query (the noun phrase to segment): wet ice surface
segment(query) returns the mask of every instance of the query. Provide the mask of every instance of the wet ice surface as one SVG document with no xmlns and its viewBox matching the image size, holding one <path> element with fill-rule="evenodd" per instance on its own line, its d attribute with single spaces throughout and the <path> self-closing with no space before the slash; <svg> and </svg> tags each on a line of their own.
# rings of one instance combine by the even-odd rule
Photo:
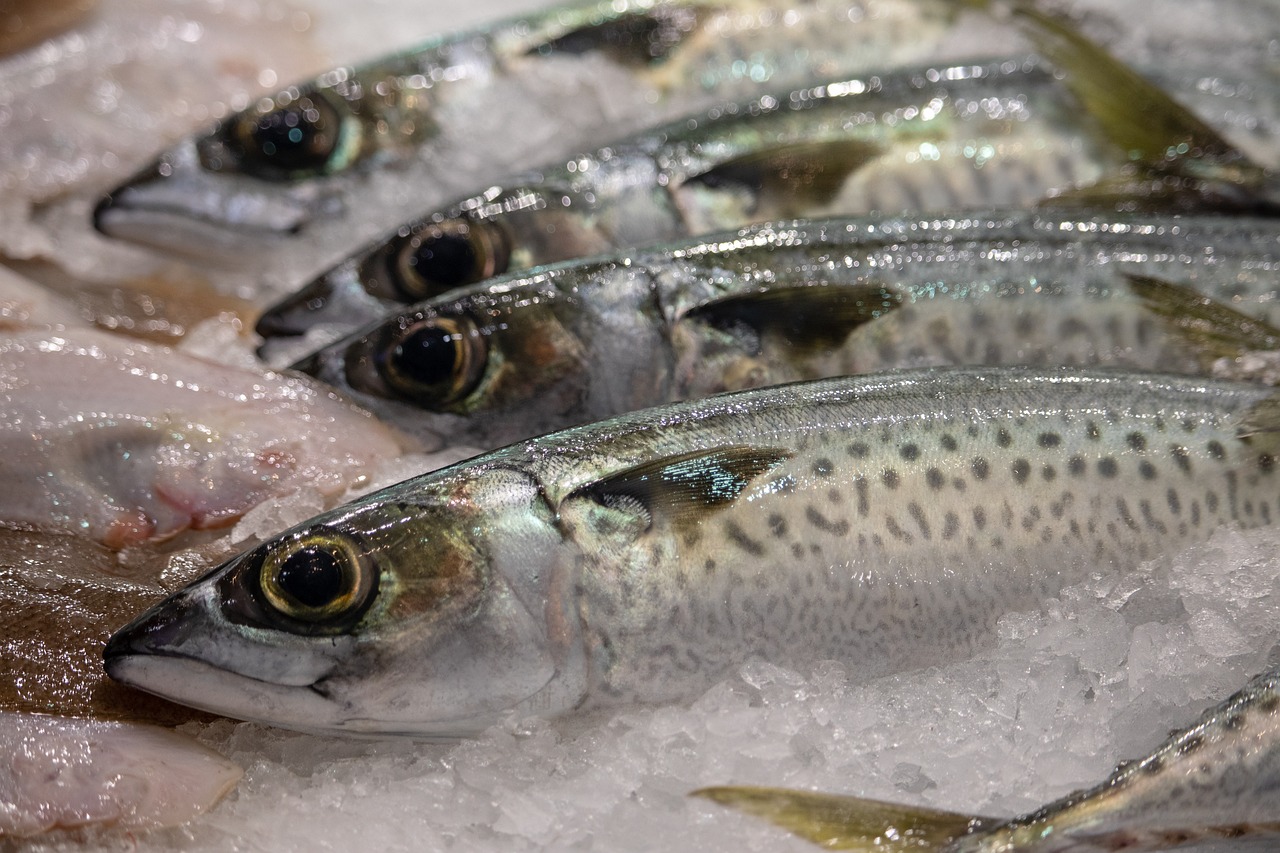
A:
<svg viewBox="0 0 1280 853">
<path fill-rule="evenodd" d="M 103 832 L 84 840 L 46 839 L 35 850 L 75 849 L 208 850 L 412 849 L 417 850 L 814 850 L 751 819 L 687 797 L 687 791 L 709 784 L 742 783 L 811 788 L 997 815 L 1021 813 L 1076 788 L 1096 784 L 1121 759 L 1139 757 L 1269 665 L 1275 653 L 1280 533 L 1222 531 L 1169 566 L 1152 564 L 1124 577 L 1100 576 L 1046 602 L 1041 611 L 1009 614 L 1001 622 L 993 648 L 967 662 L 855 684 L 846 683 L 839 663 L 825 662 L 796 673 L 757 662 L 687 705 L 630 709 L 585 720 L 553 722 L 512 718 L 474 740 L 448 744 L 330 739 L 224 721 L 181 728 L 247 769 L 239 789 L 214 810 L 184 827 L 128 838 Z"/>
<path fill-rule="evenodd" d="M 627 710 L 586 720 L 554 722 L 512 719 L 474 740 L 451 744 L 336 740 L 223 721 L 183 728 L 247 769 L 239 788 L 216 809 L 183 828 L 136 835 L 106 829 L 42 839 L 32 850 L 448 849 L 453 850 L 811 850 L 780 831 L 685 795 L 702 784 L 751 783 L 813 788 L 965 810 L 1011 815 L 1102 778 L 1119 759 L 1138 757 L 1275 660 L 1279 535 L 1224 531 L 1171 567 L 1150 567 L 1150 578 L 1103 579 L 1069 590 L 1039 611 L 1006 616 L 996 646 L 970 661 L 859 685 L 847 684 L 833 662 L 790 673 L 757 662 L 689 704 Z M 423 6 L 409 0 L 373 2 L 357 17 L 337 2 L 205 2 L 111 4 L 105 0 L 94 26 L 54 41 L 63 54 L 6 61 L 0 89 L 0 251 L 13 256 L 51 255 L 74 274 L 87 277 L 150 270 L 161 261 L 151 254 L 99 240 L 84 224 L 92 188 L 106 188 L 146 161 L 154 150 L 267 89 L 333 63 L 366 58 L 430 35 L 540 5 L 531 0 Z M 1221 14 L 1219 4 L 1201 0 L 1115 36 L 1121 53 L 1139 61 L 1170 50 L 1192 31 L 1204 48 L 1184 72 L 1207 97 L 1236 87 L 1267 98 L 1255 74 L 1276 74 L 1280 43 L 1263 4 L 1244 4 L 1240 15 Z M 315 512 L 314 495 L 247 514 L 227 539 L 250 543 Z M 231 326 L 215 320 L 199 328 L 187 347 L 243 363 L 251 349 Z M 1232 113 L 1232 136 L 1258 156 L 1274 149 L 1272 118 L 1242 108 Z M 384 482 L 425 470 L 434 460 L 412 458 L 384 468 Z M 201 569 L 178 560 L 167 582 L 176 583 Z M 138 17 L 110 18 L 127 7 Z"/>
</svg>

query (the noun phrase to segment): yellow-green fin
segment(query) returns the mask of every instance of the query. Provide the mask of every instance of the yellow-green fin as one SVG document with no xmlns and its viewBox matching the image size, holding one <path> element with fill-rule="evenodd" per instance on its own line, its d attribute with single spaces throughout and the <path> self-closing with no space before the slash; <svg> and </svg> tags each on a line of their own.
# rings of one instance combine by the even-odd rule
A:
<svg viewBox="0 0 1280 853">
<path fill-rule="evenodd" d="M 1193 349 L 1206 371 L 1220 358 L 1237 358 L 1246 353 L 1280 349 L 1280 330 L 1261 320 L 1251 317 L 1188 286 L 1142 275 L 1126 274 L 1130 289 L 1148 309 L 1161 318 L 1169 328 L 1184 338 Z"/>
<path fill-rule="evenodd" d="M 1063 82 L 1076 96 L 1087 113 L 1099 122 L 1111 140 L 1127 152 L 1133 164 L 1133 189 L 1137 192 L 1157 190 L 1144 204 L 1151 209 L 1163 204 L 1187 205 L 1200 193 L 1208 194 L 1207 208 L 1233 201 L 1236 209 L 1274 211 L 1274 203 L 1260 194 L 1265 182 L 1265 171 L 1223 138 L 1219 133 L 1149 81 L 1085 37 L 1068 22 L 1024 0 L 1011 0 L 1006 7 L 1039 51 L 1063 74 Z M 1180 186 L 1170 188 L 1161 182 L 1165 175 L 1184 179 Z"/>
<path fill-rule="evenodd" d="M 840 346 L 855 328 L 889 313 L 901 304 L 901 296 L 886 287 L 870 284 L 851 285 L 816 283 L 789 287 L 774 287 L 756 292 L 733 295 L 698 305 L 687 312 L 686 316 L 727 332 L 737 333 L 756 342 L 765 337 L 780 338 L 792 349 L 803 352 L 815 352 Z"/>
<path fill-rule="evenodd" d="M 740 187 L 752 193 L 757 201 L 752 213 L 774 218 L 801 217 L 834 200 L 850 174 L 864 166 L 882 152 L 877 144 L 855 139 L 841 139 L 786 145 L 754 152 L 728 160 L 687 179 L 685 183 L 700 183 L 711 188 Z"/>
<path fill-rule="evenodd" d="M 979 831 L 1000 821 L 951 812 L 858 798 L 795 790 L 742 786 L 702 788 L 691 793 L 764 819 L 826 849 L 860 851 L 867 853 L 928 853 L 942 850 L 957 838 Z"/>
<path fill-rule="evenodd" d="M 607 507 L 643 510 L 649 517 L 664 516 L 680 527 L 695 522 L 707 513 L 733 502 L 751 481 L 791 455 L 787 450 L 741 446 L 731 446 L 672 455 L 636 465 L 579 488 L 570 497 L 585 496 Z"/>
<path fill-rule="evenodd" d="M 593 52 L 605 54 L 620 64 L 632 67 L 642 67 L 659 64 L 700 28 L 715 10 L 711 8 L 692 8 L 684 5 L 669 4 L 656 6 L 647 10 L 629 12 L 597 22 L 582 25 L 531 49 L 529 53 L 555 53 L 577 55 Z"/>
</svg>

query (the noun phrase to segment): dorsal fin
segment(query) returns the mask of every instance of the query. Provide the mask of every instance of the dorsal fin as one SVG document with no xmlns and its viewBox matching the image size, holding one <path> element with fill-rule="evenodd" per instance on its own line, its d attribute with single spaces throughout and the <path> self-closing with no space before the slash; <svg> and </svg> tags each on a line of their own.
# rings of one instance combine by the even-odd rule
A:
<svg viewBox="0 0 1280 853">
<path fill-rule="evenodd" d="M 914 807 L 874 800 L 804 791 L 746 786 L 727 786 L 700 789 L 691 793 L 764 819 L 826 849 L 861 851 L 865 853 L 940 853 L 955 839 L 999 822 L 992 819 L 921 807 Z"/>
<path fill-rule="evenodd" d="M 1232 199 L 1237 208 L 1274 210 L 1275 204 L 1264 196 L 1265 171 L 1208 125 L 1159 88 L 1078 32 L 1070 23 L 1023 0 L 1012 0 L 1007 8 L 1041 54 L 1063 74 L 1063 81 L 1113 142 L 1126 151 L 1133 164 L 1134 191 L 1159 188 L 1162 175 L 1184 179 L 1176 191 L 1154 194 L 1147 205 L 1178 203 L 1186 207 L 1198 192 L 1207 194 L 1209 208 Z"/>
<path fill-rule="evenodd" d="M 766 336 L 775 336 L 784 340 L 789 347 L 799 351 L 811 352 L 840 346 L 855 328 L 880 317 L 895 309 L 901 302 L 901 296 L 886 287 L 870 284 L 846 285 L 816 283 L 789 287 L 775 287 L 755 292 L 733 295 L 698 305 L 684 315 L 724 331 L 735 332 L 745 326 L 756 340 Z"/>
<path fill-rule="evenodd" d="M 1190 287 L 1143 275 L 1124 274 L 1131 290 L 1149 310 L 1161 318 L 1170 330 L 1184 338 L 1207 371 L 1220 358 L 1236 358 L 1248 352 L 1280 350 L 1280 330 L 1261 320 L 1249 316 Z"/>
<path fill-rule="evenodd" d="M 688 178 L 685 183 L 699 183 L 712 188 L 728 186 L 746 189 L 755 196 L 756 202 L 751 213 L 769 218 L 801 217 L 833 201 L 851 173 L 861 168 L 881 153 L 880 146 L 863 140 L 840 139 L 787 145 L 749 153 L 723 162 L 703 172 Z"/>
<path fill-rule="evenodd" d="M 643 67 L 660 63 L 676 48 L 699 30 L 716 10 L 712 7 L 696 8 L 673 4 L 659 5 L 647 10 L 630 12 L 574 29 L 531 49 L 529 53 L 557 53 L 577 55 L 593 52 L 604 53 L 621 65 Z"/>
<path fill-rule="evenodd" d="M 752 480 L 791 455 L 790 451 L 746 446 L 729 446 L 665 456 L 625 469 L 579 488 L 569 497 L 584 496 L 606 506 L 642 510 L 649 515 L 650 524 L 655 517 L 665 517 L 678 527 L 695 523 L 707 513 L 733 502 Z"/>
</svg>

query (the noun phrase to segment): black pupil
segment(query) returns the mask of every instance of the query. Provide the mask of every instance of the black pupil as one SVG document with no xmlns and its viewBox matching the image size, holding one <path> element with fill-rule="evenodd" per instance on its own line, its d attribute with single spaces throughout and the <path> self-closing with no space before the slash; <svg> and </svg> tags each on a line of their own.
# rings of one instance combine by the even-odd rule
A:
<svg viewBox="0 0 1280 853">
<path fill-rule="evenodd" d="M 452 334 L 434 325 L 427 325 L 406 336 L 394 350 L 392 358 L 400 373 L 425 384 L 440 384 L 452 381 L 455 366 L 458 343 Z"/>
<path fill-rule="evenodd" d="M 306 547 L 297 551 L 284 560 L 280 567 L 277 578 L 278 586 L 290 596 L 305 606 L 314 608 L 323 607 L 338 598 L 343 592 L 343 573 L 340 561 L 329 551 L 316 547 Z"/>
<path fill-rule="evenodd" d="M 317 169 L 324 166 L 332 150 L 332 130 L 328 128 L 319 110 L 310 101 L 304 100 L 296 104 L 281 108 L 259 117 L 250 135 L 257 152 L 274 167 L 285 170 Z"/>
<path fill-rule="evenodd" d="M 465 235 L 447 234 L 423 240 L 409 260 L 409 264 L 424 281 L 444 287 L 451 287 L 474 281 L 474 271 L 478 266 L 475 248 Z"/>
</svg>

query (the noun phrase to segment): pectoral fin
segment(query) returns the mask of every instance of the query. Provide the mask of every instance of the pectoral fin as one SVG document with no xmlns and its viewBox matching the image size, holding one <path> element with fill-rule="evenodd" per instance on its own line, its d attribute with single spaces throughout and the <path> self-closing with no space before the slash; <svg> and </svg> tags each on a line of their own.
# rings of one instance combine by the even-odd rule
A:
<svg viewBox="0 0 1280 853">
<path fill-rule="evenodd" d="M 530 53 L 556 53 L 578 55 L 593 52 L 604 53 L 617 63 L 631 67 L 643 67 L 661 63 L 680 45 L 692 36 L 716 10 L 710 7 L 697 9 L 672 4 L 656 5 L 651 9 L 623 14 L 598 23 L 585 24 L 531 49 Z"/>
<path fill-rule="evenodd" d="M 1148 309 L 1161 318 L 1169 329 L 1184 338 L 1207 371 L 1220 358 L 1237 358 L 1246 353 L 1280 349 L 1280 330 L 1265 322 L 1249 316 L 1190 287 L 1146 276 L 1126 274 L 1130 289 Z"/>
<path fill-rule="evenodd" d="M 678 527 L 693 524 L 705 515 L 734 501 L 752 480 L 790 456 L 790 451 L 746 446 L 732 446 L 668 456 L 631 467 L 579 488 L 570 497 L 587 497 L 603 505 L 647 513 L 650 523 L 657 517 L 665 517 Z"/>
<path fill-rule="evenodd" d="M 1133 164 L 1132 187 L 1138 193 L 1163 187 L 1162 176 L 1183 179 L 1174 191 L 1155 192 L 1149 199 L 1138 198 L 1139 206 L 1153 207 L 1175 202 L 1185 207 L 1198 193 L 1207 196 L 1206 206 L 1218 209 L 1226 199 L 1245 209 L 1274 209 L 1274 203 L 1262 195 L 1266 172 L 1223 138 L 1219 133 L 1142 76 L 1087 39 L 1069 23 L 1023 0 L 1015 0 L 1009 7 L 1012 15 L 1040 52 L 1063 74 L 1063 82 L 1076 96 L 1087 113 L 1099 122 L 1107 136 L 1127 153 Z"/>
<path fill-rule="evenodd" d="M 751 214 L 774 218 L 803 216 L 834 201 L 850 175 L 881 154 L 881 148 L 873 143 L 855 139 L 842 139 L 783 146 L 751 153 L 730 159 L 687 179 L 685 183 L 699 183 L 713 189 L 724 187 L 744 189 L 756 199 Z"/>
<path fill-rule="evenodd" d="M 901 297 L 890 289 L 876 285 L 819 284 L 781 287 L 726 297 L 699 305 L 688 311 L 685 316 L 730 333 L 747 332 L 744 336 L 757 342 L 752 355 L 759 353 L 759 340 L 767 336 L 781 338 L 790 348 L 807 353 L 840 346 L 855 328 L 880 317 L 895 309 L 901 302 Z"/>
<path fill-rule="evenodd" d="M 861 851 L 866 853 L 936 853 L 958 837 L 978 831 L 999 821 L 950 812 L 858 798 L 784 789 L 730 786 L 699 789 L 691 793 L 767 820 L 803 838 L 827 849 Z"/>
</svg>

